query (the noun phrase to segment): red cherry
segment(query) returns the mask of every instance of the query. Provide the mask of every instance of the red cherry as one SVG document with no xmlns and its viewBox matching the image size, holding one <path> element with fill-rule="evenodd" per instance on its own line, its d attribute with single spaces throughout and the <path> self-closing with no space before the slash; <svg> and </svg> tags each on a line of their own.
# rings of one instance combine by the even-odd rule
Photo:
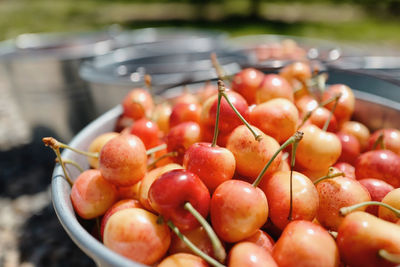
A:
<svg viewBox="0 0 400 267">
<path fill-rule="evenodd" d="M 135 88 L 126 95 L 122 102 L 123 110 L 123 115 L 132 119 L 137 120 L 146 116 L 149 116 L 154 106 L 152 97 L 148 91 L 141 88 Z"/>
<path fill-rule="evenodd" d="M 368 140 L 368 150 L 372 150 L 375 143 L 379 136 L 379 135 L 383 133 L 383 140 L 385 147 L 385 149 L 391 150 L 392 151 L 398 155 L 400 155 L 400 131 L 396 129 L 386 128 L 388 129 L 383 129 L 375 131 L 370 137 Z M 379 143 L 376 148 L 378 149 L 382 149 L 382 148 Z"/>
<path fill-rule="evenodd" d="M 176 104 L 172 109 L 172 111 L 169 119 L 169 123 L 170 127 L 173 127 L 181 123 L 190 121 L 198 123 L 200 122 L 201 107 L 199 104 L 195 103 L 188 103 L 183 102 Z"/>
<path fill-rule="evenodd" d="M 277 98 L 285 98 L 292 102 L 294 101 L 293 90 L 291 86 L 286 79 L 276 74 L 266 74 L 262 82 L 256 92 L 255 102 L 258 104 L 263 103 L 272 99 Z"/>
<path fill-rule="evenodd" d="M 343 162 L 347 162 L 351 164 L 354 164 L 357 158 L 360 154 L 360 144 L 357 138 L 352 135 L 340 132 L 336 134 L 340 141 L 342 146 L 342 151 L 338 161 Z"/>
<path fill-rule="evenodd" d="M 197 219 L 187 210 L 184 207 L 187 202 L 190 202 L 193 207 L 204 217 L 208 215 L 210 200 L 210 195 L 207 188 L 196 174 L 185 170 L 173 170 L 162 175 L 161 177 L 154 181 L 149 190 L 149 196 L 150 202 L 153 208 L 162 215 L 165 219 L 170 220 L 181 230 L 188 230 L 199 226 Z"/>
<path fill-rule="evenodd" d="M 371 196 L 371 200 L 374 201 L 382 201 L 382 200 L 388 193 L 394 189 L 394 187 L 387 183 L 378 179 L 368 178 L 367 179 L 363 179 L 359 180 L 359 181 L 369 192 Z M 366 211 L 376 216 L 378 216 L 378 206 L 373 205 L 367 207 Z"/>
<path fill-rule="evenodd" d="M 184 155 L 186 151 L 191 145 L 200 141 L 201 136 L 200 131 L 200 127 L 197 123 L 193 122 L 184 122 L 172 128 L 169 132 L 166 137 L 167 149 L 168 152 L 176 152 L 179 154 L 175 157 L 173 157 L 174 162 L 179 163 L 177 164 L 182 164 Z"/>
<path fill-rule="evenodd" d="M 140 138 L 143 142 L 147 150 L 158 145 L 159 141 L 160 131 L 157 125 L 157 124 L 152 121 L 145 118 L 142 118 L 142 119 L 135 121 L 131 127 L 130 128 L 130 134 L 134 135 Z"/>
<path fill-rule="evenodd" d="M 241 71 L 234 76 L 232 83 L 232 90 L 236 91 L 244 97 L 249 104 L 255 103 L 255 98 L 256 92 L 264 78 L 264 74 L 260 71 L 256 69 L 252 68 L 246 68 Z"/>
<path fill-rule="evenodd" d="M 334 168 L 338 169 L 338 171 L 343 172 L 345 177 L 347 177 L 352 179 L 356 179 L 355 172 L 355 167 L 352 165 L 348 163 L 344 162 L 338 162 L 333 165 Z"/>
</svg>

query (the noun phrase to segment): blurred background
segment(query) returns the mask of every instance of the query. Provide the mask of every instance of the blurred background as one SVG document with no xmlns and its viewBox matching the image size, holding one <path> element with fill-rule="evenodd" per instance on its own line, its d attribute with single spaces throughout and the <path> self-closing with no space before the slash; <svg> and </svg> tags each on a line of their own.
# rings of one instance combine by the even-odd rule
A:
<svg viewBox="0 0 400 267">
<path fill-rule="evenodd" d="M 129 88 L 142 85 L 143 72 L 154 74 L 155 87 L 161 90 L 181 83 L 215 78 L 215 74 L 209 73 L 210 64 L 201 65 L 212 51 L 218 51 L 225 68 L 234 73 L 244 66 L 258 64 L 264 70 L 278 68 L 281 62 L 264 60 L 260 63 L 249 54 L 249 45 L 262 45 L 268 42 L 276 44 L 291 37 L 306 50 L 306 58 L 326 61 L 331 68 L 361 70 L 386 78 L 395 83 L 400 81 L 400 0 L 288 0 L 284 1 L 274 0 L 142 0 L 0 0 L 0 96 L 0 267 L 29 266 L 94 266 L 94 262 L 82 253 L 65 234 L 52 208 L 49 191 L 54 161 L 54 153 L 41 143 L 42 136 L 54 136 L 67 143 L 86 124 L 117 103 L 109 99 L 119 99 Z M 391 93 L 381 93 L 393 99 L 400 98 L 396 86 Z M 181 75 L 188 63 L 194 66 L 189 74 Z M 180 38 L 189 38 L 190 43 L 180 43 Z M 161 63 L 176 70 L 169 73 Z M 165 31 L 157 31 L 158 27 L 170 29 Z M 145 31 L 140 30 L 144 28 L 156 28 Z"/>
</svg>

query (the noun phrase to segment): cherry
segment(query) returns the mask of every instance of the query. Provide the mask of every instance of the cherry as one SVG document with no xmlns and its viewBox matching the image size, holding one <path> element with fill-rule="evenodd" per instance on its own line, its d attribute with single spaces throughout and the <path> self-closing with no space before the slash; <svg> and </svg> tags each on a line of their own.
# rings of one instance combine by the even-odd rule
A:
<svg viewBox="0 0 400 267">
<path fill-rule="evenodd" d="M 209 81 L 207 81 L 204 86 L 204 87 L 197 91 L 197 98 L 199 99 L 199 103 L 203 103 L 209 98 L 214 95 L 216 95 L 218 94 L 218 90 L 217 86 L 213 84 Z"/>
<path fill-rule="evenodd" d="M 169 124 L 170 115 L 172 111 L 172 109 L 171 105 L 167 102 L 164 102 L 159 104 L 155 107 L 151 117 L 154 122 L 156 122 L 161 132 L 165 134 L 168 132 L 170 127 Z"/>
<path fill-rule="evenodd" d="M 154 122 L 146 118 L 142 118 L 134 122 L 132 126 L 130 127 L 129 132 L 131 134 L 136 136 L 140 138 L 144 144 L 146 149 L 149 149 L 154 147 L 158 145 L 159 143 L 160 131 L 157 124 Z"/>
<path fill-rule="evenodd" d="M 311 123 L 317 126 L 322 130 L 325 124 L 328 120 L 330 116 L 331 112 L 327 109 L 323 107 L 317 107 L 312 113 L 309 119 Z M 338 127 L 338 123 L 335 116 L 332 116 L 332 117 L 329 122 L 328 126 L 327 131 L 332 132 L 336 132 Z"/>
<path fill-rule="evenodd" d="M 341 154 L 338 160 L 339 161 L 343 162 L 347 162 L 351 164 L 354 164 L 357 158 L 360 154 L 360 150 L 361 150 L 359 142 L 357 138 L 352 135 L 340 132 L 336 134 L 340 141 L 341 142 L 342 150 Z"/>
<path fill-rule="evenodd" d="M 90 144 L 88 150 L 88 152 L 93 153 L 99 153 L 102 148 L 105 144 L 106 143 L 113 138 L 119 135 L 119 133 L 113 132 L 109 132 L 100 135 L 93 140 Z M 97 157 L 88 157 L 89 165 L 93 168 L 98 168 L 99 166 L 99 161 Z"/>
<path fill-rule="evenodd" d="M 371 200 L 374 201 L 382 201 L 382 200 L 388 193 L 394 189 L 394 187 L 383 181 L 378 179 L 368 178 L 364 179 L 359 180 L 359 181 L 369 192 L 371 196 Z M 378 207 L 376 206 L 368 206 L 366 210 L 368 212 L 376 216 L 378 216 Z"/>
<path fill-rule="evenodd" d="M 297 61 L 288 65 L 287 65 L 280 70 L 279 75 L 286 79 L 293 88 L 295 88 L 296 94 L 295 92 L 296 98 L 309 94 L 308 93 L 308 84 L 307 86 L 308 81 L 312 78 L 312 74 L 310 66 L 307 63 L 303 62 Z"/>
<path fill-rule="evenodd" d="M 260 71 L 256 69 L 252 68 L 247 68 L 242 70 L 234 76 L 232 83 L 232 89 L 242 95 L 250 105 L 256 102 L 256 92 L 260 85 L 264 79 L 264 74 Z"/>
<path fill-rule="evenodd" d="M 146 210 L 138 208 L 128 208 L 119 211 L 110 216 L 104 230 L 104 244 L 105 246 L 121 255 L 140 263 L 150 265 L 154 264 L 160 260 L 166 253 L 170 244 L 171 236 L 168 226 L 164 223 L 159 223 L 157 216 Z"/>
<path fill-rule="evenodd" d="M 190 121 L 198 123 L 200 123 L 201 106 L 199 104 L 195 103 L 188 103 L 183 102 L 176 104 L 173 106 L 169 121 L 170 128 L 171 127 L 173 127 L 183 122 L 187 122 Z"/>
<path fill-rule="evenodd" d="M 322 100 L 324 101 L 339 93 L 341 95 L 337 103 L 337 107 L 335 110 L 334 114 L 340 125 L 349 120 L 352 115 L 354 111 L 355 103 L 355 97 L 352 91 L 348 86 L 341 84 L 336 84 L 331 86 L 323 93 Z M 330 103 L 326 106 L 328 109 L 332 109 L 335 103 Z"/>
<path fill-rule="evenodd" d="M 385 195 L 381 201 L 381 202 L 390 206 L 396 209 L 400 209 L 400 188 L 397 188 L 392 190 Z M 380 206 L 378 211 L 379 217 L 380 218 L 390 222 L 396 223 L 399 219 L 400 215 L 400 211 L 396 214 L 394 213 L 390 210 L 385 207 Z"/>
<path fill-rule="evenodd" d="M 117 186 L 117 191 L 118 199 L 122 200 L 125 199 L 139 199 L 139 189 L 142 181 L 140 181 L 138 182 L 132 186 L 120 187 L 122 186 Z"/>
<path fill-rule="evenodd" d="M 275 244 L 272 255 L 279 267 L 280 266 L 339 266 L 339 252 L 335 242 L 327 230 L 320 226 L 311 222 L 299 220 L 290 222 L 283 231 L 281 236 Z"/>
<path fill-rule="evenodd" d="M 255 234 L 243 240 L 244 241 L 251 242 L 255 244 L 264 249 L 270 253 L 272 253 L 272 252 L 275 242 L 272 237 L 265 232 L 260 229 L 258 229 Z"/>
<path fill-rule="evenodd" d="M 179 163 L 177 164 L 182 164 L 184 155 L 187 149 L 193 144 L 199 142 L 201 137 L 200 134 L 200 127 L 198 123 L 192 122 L 184 122 L 170 129 L 170 130 L 166 137 L 167 149 L 168 152 L 176 152 L 179 154 L 173 158 L 174 162 Z"/>
<path fill-rule="evenodd" d="M 163 259 L 157 266 L 158 267 L 173 267 L 180 266 L 203 267 L 207 267 L 209 266 L 205 260 L 204 260 L 200 257 L 192 254 L 186 253 L 178 253 L 169 256 Z"/>
<path fill-rule="evenodd" d="M 140 88 L 135 88 L 128 93 L 122 101 L 123 113 L 124 116 L 131 118 L 135 120 L 141 119 L 141 118 L 150 116 L 154 106 L 153 100 L 151 94 L 147 90 Z"/>
<path fill-rule="evenodd" d="M 104 145 L 100 153 L 99 160 L 99 169 L 105 179 L 118 186 L 128 186 L 133 185 L 142 179 L 146 172 L 147 156 L 145 147 L 142 141 L 138 137 L 128 134 L 115 137 Z"/>
<path fill-rule="evenodd" d="M 80 174 L 72 186 L 70 195 L 72 204 L 76 212 L 81 218 L 88 219 L 92 219 L 104 214 L 114 203 L 117 199 L 117 194 L 116 187 L 105 179 L 103 177 L 99 170 L 87 170 Z"/>
<path fill-rule="evenodd" d="M 346 133 L 355 136 L 358 140 L 360 144 L 361 148 L 361 151 L 363 151 L 367 148 L 368 142 L 370 136 L 370 132 L 368 128 L 363 124 L 359 122 L 353 121 L 347 121 L 342 124 L 342 125 L 340 129 L 340 132 Z"/>
<path fill-rule="evenodd" d="M 400 131 L 396 129 L 388 128 L 384 129 L 381 129 L 376 131 L 372 134 L 368 140 L 368 145 L 367 149 L 369 150 L 376 149 L 387 149 L 392 151 L 398 155 L 400 155 Z M 385 148 L 382 148 L 380 144 L 378 144 L 375 149 L 374 145 L 378 138 L 382 133 L 383 135 L 383 140 Z"/>
<path fill-rule="evenodd" d="M 293 91 L 292 86 L 288 83 L 286 79 L 276 74 L 266 74 L 262 82 L 256 92 L 255 98 L 255 102 L 258 104 L 268 101 L 275 98 L 283 98 L 287 99 L 292 102 L 294 101 Z"/>
<path fill-rule="evenodd" d="M 230 267 L 241 267 L 245 266 L 254 267 L 262 267 L 266 266 L 271 267 L 278 267 L 277 263 L 274 260 L 271 254 L 267 251 L 253 243 L 249 242 L 240 242 L 236 244 L 231 250 L 229 254 L 229 258 L 228 265 Z"/>
<path fill-rule="evenodd" d="M 334 169 L 335 167 L 339 172 L 343 172 L 345 177 L 351 178 L 352 179 L 356 179 L 355 172 L 355 167 L 352 165 L 348 163 L 344 162 L 338 162 L 333 165 Z"/>
</svg>

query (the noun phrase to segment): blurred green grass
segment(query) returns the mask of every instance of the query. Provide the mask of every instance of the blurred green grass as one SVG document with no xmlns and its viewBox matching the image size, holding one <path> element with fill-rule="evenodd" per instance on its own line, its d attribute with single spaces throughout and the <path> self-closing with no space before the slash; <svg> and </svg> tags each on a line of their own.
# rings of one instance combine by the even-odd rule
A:
<svg viewBox="0 0 400 267">
<path fill-rule="evenodd" d="M 381 44 L 400 47 L 400 19 L 393 16 L 374 16 L 356 4 L 324 2 L 318 3 L 305 1 L 298 3 L 280 1 L 270 2 L 261 1 L 260 18 L 249 17 L 249 9 L 250 1 L 233 0 L 229 1 L 208 1 L 207 6 L 201 1 L 182 1 L 172 2 L 164 0 L 133 1 L 123 0 L 114 1 L 96 0 L 0 0 L 0 39 L 8 39 L 27 32 L 46 32 L 85 31 L 98 30 L 115 23 L 128 28 L 133 28 L 168 26 L 214 29 L 224 30 L 235 36 L 249 34 L 258 34 L 269 33 L 313 37 L 350 42 Z"/>
</svg>

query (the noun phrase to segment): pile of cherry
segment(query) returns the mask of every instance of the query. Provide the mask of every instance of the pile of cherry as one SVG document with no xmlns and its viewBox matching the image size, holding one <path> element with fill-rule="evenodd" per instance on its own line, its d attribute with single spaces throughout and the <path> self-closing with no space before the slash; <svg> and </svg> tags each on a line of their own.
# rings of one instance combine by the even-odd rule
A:
<svg viewBox="0 0 400 267">
<path fill-rule="evenodd" d="M 178 97 L 155 104 L 149 90 L 138 88 L 132 90 L 122 101 L 123 113 L 116 124 L 116 131 L 100 135 L 90 144 L 89 151 L 76 151 L 88 156 L 91 169 L 82 171 L 74 181 L 69 177 L 66 164 L 80 168 L 74 161 L 60 158 L 60 148 L 70 148 L 52 138 L 43 138 L 44 142 L 54 150 L 71 186 L 71 200 L 76 213 L 83 219 L 97 219 L 98 238 L 110 249 L 137 262 L 149 265 L 168 266 L 337 266 L 394 266 L 400 263 L 400 131 L 396 129 L 382 129 L 371 133 L 366 126 L 351 119 L 355 104 L 354 94 L 348 86 L 337 83 L 326 88 L 316 86 L 316 76 L 307 63 L 295 62 L 285 67 L 277 74 L 266 74 L 251 68 L 242 70 L 229 81 L 219 69 L 219 84 L 207 83 L 195 93 L 185 91 Z"/>
</svg>

